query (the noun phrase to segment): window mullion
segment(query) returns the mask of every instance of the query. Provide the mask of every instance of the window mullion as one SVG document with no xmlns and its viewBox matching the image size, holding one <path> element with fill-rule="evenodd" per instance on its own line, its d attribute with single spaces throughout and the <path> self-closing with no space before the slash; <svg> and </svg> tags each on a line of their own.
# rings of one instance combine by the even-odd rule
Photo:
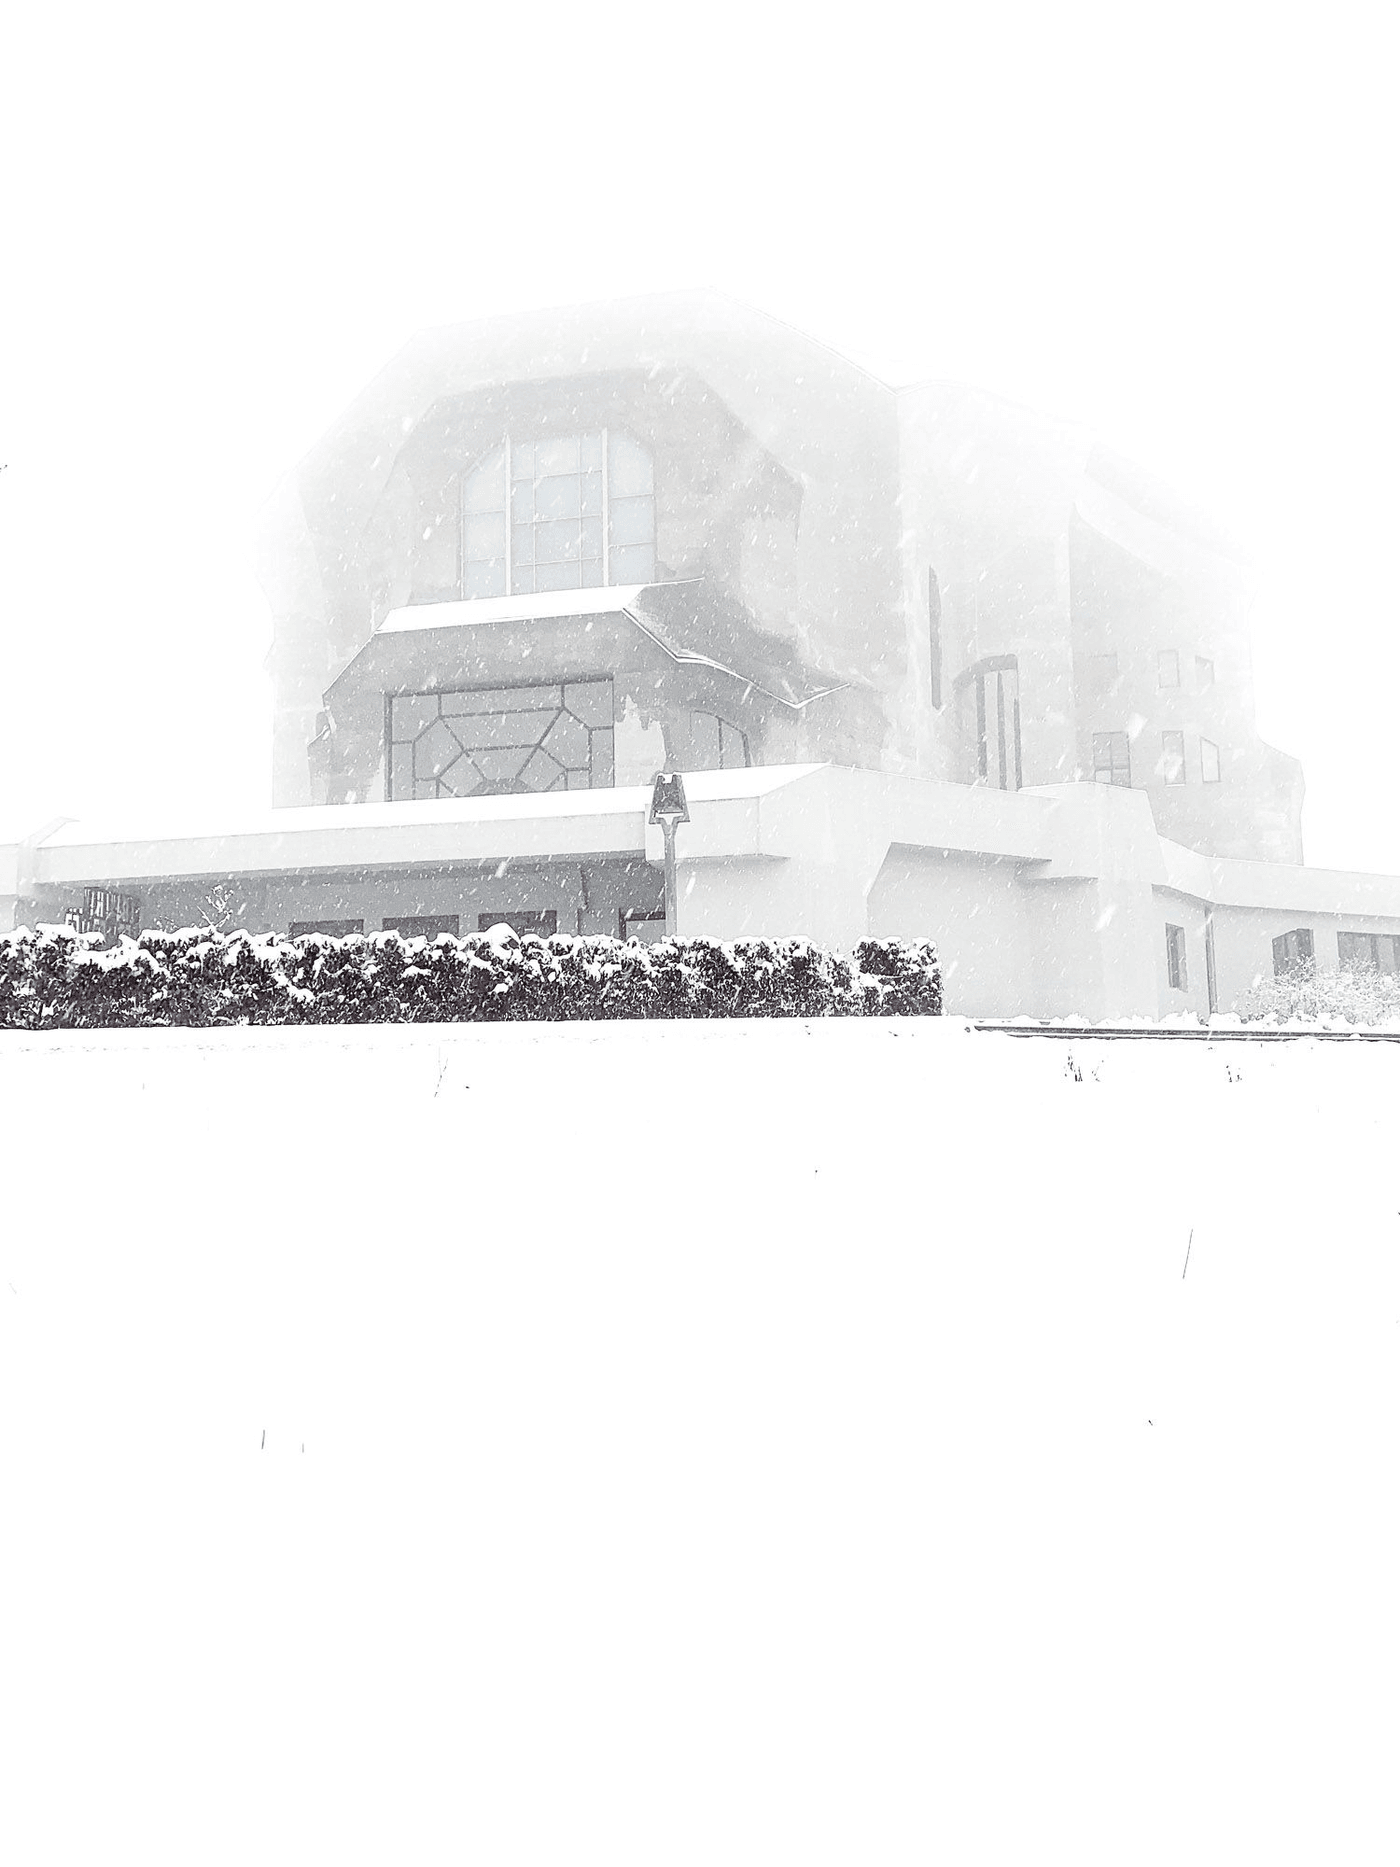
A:
<svg viewBox="0 0 1400 1867">
<path fill-rule="evenodd" d="M 608 431 L 605 426 L 601 433 L 602 511 L 602 562 L 604 586 L 611 586 L 610 539 L 610 517 L 609 450 Z"/>
</svg>

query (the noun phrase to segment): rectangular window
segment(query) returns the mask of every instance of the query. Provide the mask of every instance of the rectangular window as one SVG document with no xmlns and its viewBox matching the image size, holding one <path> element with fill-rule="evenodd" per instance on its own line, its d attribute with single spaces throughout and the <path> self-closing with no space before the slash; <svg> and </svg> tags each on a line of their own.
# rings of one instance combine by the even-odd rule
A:
<svg viewBox="0 0 1400 1867">
<path fill-rule="evenodd" d="M 1093 734 L 1093 775 L 1096 782 L 1128 787 L 1131 783 L 1129 741 L 1126 731 Z"/>
<path fill-rule="evenodd" d="M 424 938 L 432 941 L 445 933 L 455 938 L 459 936 L 459 915 L 417 915 L 385 918 L 382 922 L 382 931 L 395 931 L 405 938 Z"/>
<path fill-rule="evenodd" d="M 1340 968 L 1347 971 L 1375 971 L 1392 975 L 1400 969 L 1400 938 L 1391 935 L 1349 932 L 1339 932 L 1337 937 Z"/>
<path fill-rule="evenodd" d="M 1205 929 L 1205 948 L 1208 1012 L 1213 1015 L 1218 1011 L 1218 992 L 1215 941 L 1213 919 L 1208 916 Z"/>
<path fill-rule="evenodd" d="M 558 684 L 391 695 L 386 704 L 388 799 L 419 800 L 602 788 L 613 785 L 613 687 L 610 678 Z"/>
<path fill-rule="evenodd" d="M 1201 770 L 1203 783 L 1219 783 L 1221 779 L 1221 772 L 1219 748 L 1216 744 L 1203 738 L 1200 742 Z"/>
<path fill-rule="evenodd" d="M 547 937 L 557 933 L 557 910 L 512 910 L 479 912 L 477 919 L 478 932 L 486 932 L 498 925 L 507 925 L 519 936 L 530 934 Z"/>
<path fill-rule="evenodd" d="M 1215 670 L 1213 660 L 1199 655 L 1196 658 L 1196 682 L 1198 689 L 1206 689 L 1212 687 L 1215 683 Z"/>
<path fill-rule="evenodd" d="M 1179 731 L 1167 731 L 1162 734 L 1162 755 L 1160 769 L 1162 780 L 1167 785 L 1185 784 L 1184 734 Z"/>
<path fill-rule="evenodd" d="M 1168 981 L 1170 989 L 1187 990 L 1187 977 L 1185 931 L 1182 927 L 1168 924 L 1166 930 Z"/>
<path fill-rule="evenodd" d="M 1314 958 L 1314 938 L 1311 928 L 1298 928 L 1276 937 L 1272 944 L 1275 976 L 1283 977 L 1291 972 L 1312 966 Z"/>
<path fill-rule="evenodd" d="M 1179 654 L 1176 650 L 1159 651 L 1158 660 L 1158 686 L 1163 688 L 1180 686 Z"/>
<path fill-rule="evenodd" d="M 330 919 L 315 921 L 295 921 L 290 924 L 289 938 L 294 940 L 306 936 L 322 936 L 340 938 L 364 934 L 364 923 L 362 919 Z"/>
</svg>

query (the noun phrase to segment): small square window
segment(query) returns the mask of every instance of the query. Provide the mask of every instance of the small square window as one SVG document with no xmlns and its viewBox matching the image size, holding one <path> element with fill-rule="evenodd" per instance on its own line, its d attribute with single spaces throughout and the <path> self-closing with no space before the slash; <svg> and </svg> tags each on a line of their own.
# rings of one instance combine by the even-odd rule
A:
<svg viewBox="0 0 1400 1867">
<path fill-rule="evenodd" d="M 1179 926 L 1168 924 L 1166 928 L 1168 983 L 1171 990 L 1187 990 L 1187 976 L 1185 930 Z"/>
<path fill-rule="evenodd" d="M 1219 749 L 1216 744 L 1203 738 L 1200 742 L 1201 768 L 1202 782 L 1207 783 L 1218 783 L 1221 779 L 1221 770 Z"/>
<path fill-rule="evenodd" d="M 1215 683 L 1215 669 L 1213 660 L 1200 656 L 1196 656 L 1196 682 L 1198 689 L 1212 688 Z"/>
<path fill-rule="evenodd" d="M 1184 750 L 1184 734 L 1179 731 L 1163 732 L 1160 772 L 1163 783 L 1170 785 L 1184 784 L 1186 780 Z"/>
<path fill-rule="evenodd" d="M 1180 673 L 1179 654 L 1176 650 L 1159 651 L 1158 660 L 1158 687 L 1176 687 L 1180 685 Z"/>
</svg>

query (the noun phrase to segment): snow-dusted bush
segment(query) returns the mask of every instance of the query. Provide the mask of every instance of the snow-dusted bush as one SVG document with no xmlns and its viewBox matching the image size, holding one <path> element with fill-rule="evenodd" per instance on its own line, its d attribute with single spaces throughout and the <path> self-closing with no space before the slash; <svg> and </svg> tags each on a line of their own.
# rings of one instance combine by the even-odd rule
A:
<svg viewBox="0 0 1400 1867">
<path fill-rule="evenodd" d="M 1281 976 L 1260 980 L 1235 1008 L 1244 1020 L 1278 1023 L 1333 1024 L 1374 1026 L 1400 1022 L 1400 976 L 1381 973 L 1373 968 L 1323 972 L 1308 964 L 1299 964 Z"/>
<path fill-rule="evenodd" d="M 939 1015 L 942 983 L 932 944 L 864 941 L 850 958 L 801 940 L 721 942 L 679 938 L 648 945 L 606 937 L 516 936 L 507 931 L 427 942 L 390 933 L 342 938 L 309 935 L 295 941 L 208 929 L 148 933 L 102 952 L 95 937 L 57 926 L 0 937 L 0 1029 L 528 1020 Z"/>
</svg>

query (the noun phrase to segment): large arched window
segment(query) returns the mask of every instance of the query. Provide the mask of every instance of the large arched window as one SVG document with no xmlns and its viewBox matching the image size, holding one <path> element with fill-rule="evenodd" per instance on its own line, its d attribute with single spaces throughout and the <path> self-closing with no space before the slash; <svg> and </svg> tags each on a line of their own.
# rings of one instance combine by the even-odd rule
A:
<svg viewBox="0 0 1400 1867">
<path fill-rule="evenodd" d="M 625 434 L 607 431 L 528 442 L 506 441 L 464 477 L 462 504 L 462 589 L 467 598 L 650 582 L 655 575 L 655 509 L 652 461 L 647 451 Z"/>
</svg>

